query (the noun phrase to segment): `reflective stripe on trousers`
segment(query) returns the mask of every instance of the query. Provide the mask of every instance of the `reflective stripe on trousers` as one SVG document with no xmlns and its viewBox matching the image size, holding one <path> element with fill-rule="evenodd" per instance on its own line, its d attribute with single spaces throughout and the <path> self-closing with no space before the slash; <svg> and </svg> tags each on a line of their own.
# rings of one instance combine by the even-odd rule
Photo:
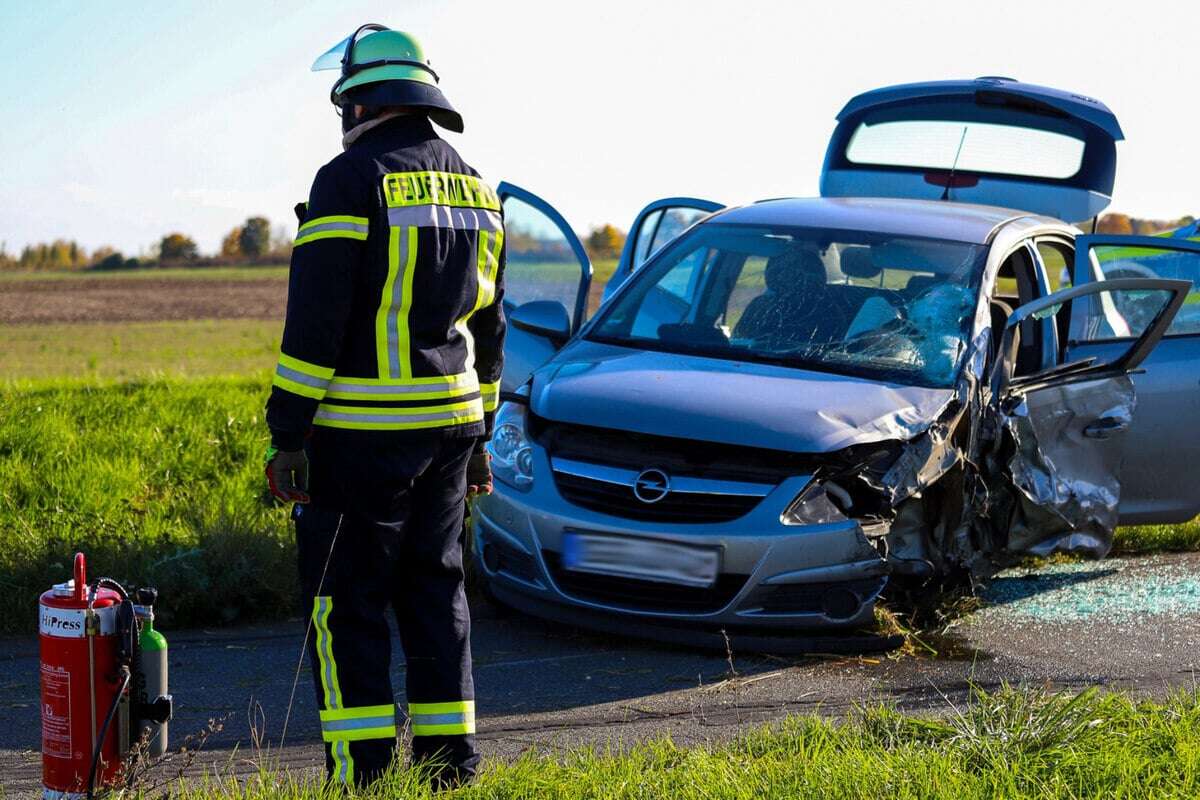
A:
<svg viewBox="0 0 1200 800">
<path fill-rule="evenodd" d="M 320 713 L 323 740 L 327 742 L 350 741 L 396 737 L 395 708 L 393 704 L 340 709 L 324 709 Z"/>
<path fill-rule="evenodd" d="M 325 710 L 337 710 L 342 708 L 341 693 L 332 646 L 332 634 L 328 625 L 328 620 L 332 610 L 333 598 L 328 596 L 315 596 L 312 617 L 316 633 L 316 646 Z M 331 742 L 331 754 L 334 765 L 333 776 L 340 782 L 347 785 L 353 782 L 353 761 L 347 740 L 343 739 Z"/>
<path fill-rule="evenodd" d="M 408 707 L 412 736 L 454 735 L 470 735 L 475 733 L 475 704 L 472 700 L 435 703 L 409 703 Z"/>
</svg>

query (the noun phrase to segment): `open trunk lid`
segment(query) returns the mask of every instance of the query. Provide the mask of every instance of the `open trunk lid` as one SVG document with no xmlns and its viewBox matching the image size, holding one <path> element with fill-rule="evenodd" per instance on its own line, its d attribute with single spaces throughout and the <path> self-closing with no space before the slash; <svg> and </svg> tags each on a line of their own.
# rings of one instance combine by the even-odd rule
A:
<svg viewBox="0 0 1200 800">
<path fill-rule="evenodd" d="M 1103 103 L 1080 95 L 1003 78 L 989 78 L 909 84 L 873 90 L 853 98 L 838 115 L 821 176 L 822 197 L 889 197 L 949 200 L 1013 208 L 1079 222 L 1095 216 L 1109 205 L 1115 178 L 1116 142 L 1124 138 L 1116 117 Z"/>
</svg>

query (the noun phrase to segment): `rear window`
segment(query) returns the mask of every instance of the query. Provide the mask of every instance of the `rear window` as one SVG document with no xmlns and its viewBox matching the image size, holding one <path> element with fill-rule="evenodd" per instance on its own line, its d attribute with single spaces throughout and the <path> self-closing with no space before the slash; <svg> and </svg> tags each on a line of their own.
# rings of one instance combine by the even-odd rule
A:
<svg viewBox="0 0 1200 800">
<path fill-rule="evenodd" d="M 1081 139 L 1062 133 L 1020 126 L 970 121 L 922 119 L 860 123 L 846 147 L 845 158 L 855 164 L 1003 174 L 1053 179 L 1068 179 L 1079 173 L 1086 143 Z"/>
</svg>

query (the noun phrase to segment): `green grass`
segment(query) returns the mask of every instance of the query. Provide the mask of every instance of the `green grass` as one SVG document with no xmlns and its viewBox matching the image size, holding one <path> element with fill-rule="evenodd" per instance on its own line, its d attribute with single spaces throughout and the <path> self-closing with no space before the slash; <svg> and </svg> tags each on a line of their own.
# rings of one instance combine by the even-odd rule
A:
<svg viewBox="0 0 1200 800">
<path fill-rule="evenodd" d="M 0 351 L 0 376 L 8 380 L 54 378 L 67 376 L 122 380 L 159 374 L 196 376 L 211 375 L 258 374 L 273 367 L 277 358 L 282 321 L 236 320 L 197 320 L 136 323 L 94 323 L 2 326 L 4 346 Z"/>
<path fill-rule="evenodd" d="M 125 270 L 0 271 L 0 283 L 43 280 L 60 280 L 83 279 L 89 280 L 134 279 L 217 279 L 223 280 L 277 278 L 282 280 L 288 276 L 288 266 L 270 266 L 244 265 L 221 267 L 198 267 L 144 268 Z"/>
<path fill-rule="evenodd" d="M 863 710 L 840 722 L 809 716 L 792 718 L 721 745 L 685 748 L 663 739 L 618 752 L 574 750 L 554 755 L 526 754 L 514 762 L 487 765 L 476 785 L 451 795 L 464 800 L 515 798 L 745 798 L 749 800 L 820 798 L 824 800 L 994 800 L 998 798 L 1194 798 L 1200 795 L 1200 696 L 1182 693 L 1164 702 L 1136 702 L 1123 695 L 1102 695 L 1093 690 L 1077 696 L 1003 688 L 992 694 L 977 692 L 968 705 L 948 708 L 945 718 L 910 716 L 885 708 Z M 170 795 L 178 800 L 221 798 L 241 800 L 330 800 L 347 795 L 322 787 L 317 780 L 265 768 L 243 781 L 218 776 L 172 785 Z M 419 773 L 399 770 L 368 791 L 349 794 L 369 798 L 431 797 Z M 271 765 L 270 754 L 255 761 Z"/>
<path fill-rule="evenodd" d="M 1113 550 L 1114 554 L 1140 554 L 1154 552 L 1183 552 L 1200 550 L 1200 517 L 1188 523 L 1176 525 L 1158 525 L 1134 526 L 1119 528 L 1116 532 Z"/>
<path fill-rule="evenodd" d="M 262 410 L 269 382 L 256 378 L 158 379 L 150 382 L 9 384 L 0 388 L 0 590 L 0 632 L 32 631 L 38 593 L 69 576 L 72 553 L 86 551 L 93 575 L 108 574 L 122 581 L 157 584 L 163 591 L 160 607 L 165 627 L 202 626 L 282 615 L 294 608 L 295 565 L 292 535 L 285 511 L 264 506 L 261 459 L 267 440 Z"/>
</svg>

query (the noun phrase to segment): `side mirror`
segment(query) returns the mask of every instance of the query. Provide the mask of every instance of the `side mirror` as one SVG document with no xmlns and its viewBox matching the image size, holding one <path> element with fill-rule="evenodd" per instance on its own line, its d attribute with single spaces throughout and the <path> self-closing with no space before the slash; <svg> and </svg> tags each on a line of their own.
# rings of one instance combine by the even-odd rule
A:
<svg viewBox="0 0 1200 800">
<path fill-rule="evenodd" d="M 509 317 L 509 321 L 515 328 L 550 340 L 557 348 L 570 339 L 571 323 L 567 309 L 559 302 L 550 300 L 537 300 L 528 302 L 516 308 Z"/>
</svg>

